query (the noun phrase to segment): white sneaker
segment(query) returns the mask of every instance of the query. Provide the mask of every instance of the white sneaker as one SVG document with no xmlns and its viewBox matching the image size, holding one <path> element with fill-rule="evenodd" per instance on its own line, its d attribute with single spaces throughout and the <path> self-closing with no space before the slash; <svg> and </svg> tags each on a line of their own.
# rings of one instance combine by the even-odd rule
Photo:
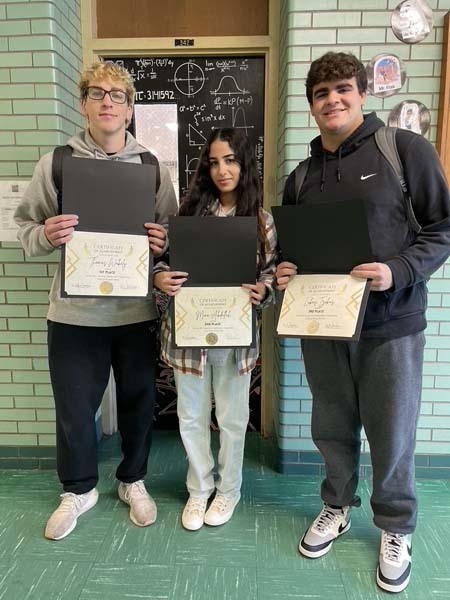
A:
<svg viewBox="0 0 450 600">
<path fill-rule="evenodd" d="M 324 502 L 323 508 L 312 524 L 305 533 L 299 544 L 299 550 L 301 554 L 310 558 L 317 558 L 322 556 L 330 550 L 335 539 L 349 530 L 351 525 L 350 514 L 351 509 L 349 506 L 333 508 Z"/>
<path fill-rule="evenodd" d="M 197 498 L 190 496 L 186 504 L 182 514 L 182 524 L 185 529 L 193 531 L 200 529 L 204 523 L 204 519 L 208 498 Z"/>
<path fill-rule="evenodd" d="M 154 523 L 157 517 L 157 508 L 153 499 L 148 493 L 145 487 L 143 479 L 132 483 L 120 482 L 118 489 L 118 495 L 121 500 L 130 506 L 129 516 L 131 521 L 137 526 L 144 527 Z"/>
<path fill-rule="evenodd" d="M 56 540 L 62 539 L 72 532 L 76 526 L 78 517 L 93 507 L 97 503 L 98 495 L 96 488 L 95 488 L 84 494 L 76 494 L 68 492 L 61 494 L 62 501 L 59 506 L 52 514 L 47 522 L 44 534 L 47 539 Z"/>
<path fill-rule="evenodd" d="M 204 521 L 207 525 L 214 526 L 219 526 L 229 521 L 233 514 L 234 510 L 240 499 L 240 494 L 233 498 L 229 498 L 218 493 L 217 493 L 208 510 L 205 515 Z"/>
<path fill-rule="evenodd" d="M 412 549 L 411 546 L 411 534 L 405 534 L 391 533 L 386 531 L 382 531 L 379 561 L 376 576 L 377 585 L 382 589 L 394 593 L 403 591 L 407 587 L 410 578 Z"/>
</svg>

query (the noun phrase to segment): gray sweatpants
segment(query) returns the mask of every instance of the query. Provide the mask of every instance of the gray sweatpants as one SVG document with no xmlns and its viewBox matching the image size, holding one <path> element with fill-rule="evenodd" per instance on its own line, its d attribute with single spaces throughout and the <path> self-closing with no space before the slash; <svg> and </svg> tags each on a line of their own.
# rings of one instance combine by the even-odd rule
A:
<svg viewBox="0 0 450 600">
<path fill-rule="evenodd" d="M 363 425 L 369 442 L 373 472 L 373 488 L 371 500 L 375 526 L 394 533 L 411 533 L 415 529 L 417 514 L 414 471 L 414 456 L 416 429 L 419 412 L 425 335 L 420 333 L 394 339 L 361 339 L 358 343 L 351 342 L 303 339 L 302 346 L 307 378 L 313 397 L 312 420 L 312 438 L 325 460 L 326 477 L 322 483 L 321 494 L 323 501 L 336 506 L 357 505 L 359 500 L 355 494 L 357 490 L 361 440 L 360 435 Z"/>
</svg>

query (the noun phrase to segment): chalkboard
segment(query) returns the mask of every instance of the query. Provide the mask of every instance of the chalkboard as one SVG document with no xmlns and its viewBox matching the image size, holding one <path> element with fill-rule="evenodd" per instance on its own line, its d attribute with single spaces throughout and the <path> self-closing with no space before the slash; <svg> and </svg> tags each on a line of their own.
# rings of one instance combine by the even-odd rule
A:
<svg viewBox="0 0 450 600">
<path fill-rule="evenodd" d="M 263 172 L 264 142 L 264 57 L 175 57 L 115 58 L 109 59 L 125 67 L 133 76 L 136 89 L 136 104 L 176 104 L 178 119 L 178 157 L 180 198 L 186 190 L 189 179 L 195 171 L 200 150 L 211 130 L 223 127 L 236 127 L 241 129 L 247 134 L 255 149 L 258 168 L 262 180 Z M 135 133 L 133 121 L 130 126 L 130 130 Z"/>
</svg>

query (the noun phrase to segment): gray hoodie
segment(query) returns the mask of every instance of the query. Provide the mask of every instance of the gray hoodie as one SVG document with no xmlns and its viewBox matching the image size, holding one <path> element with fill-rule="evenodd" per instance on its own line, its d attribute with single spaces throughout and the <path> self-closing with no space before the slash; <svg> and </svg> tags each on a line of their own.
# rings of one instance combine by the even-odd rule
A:
<svg viewBox="0 0 450 600">
<path fill-rule="evenodd" d="M 102 327 L 125 325 L 155 319 L 157 315 L 153 299 L 83 298 L 60 298 L 60 268 L 58 264 L 49 295 L 49 308 L 47 316 L 50 321 L 75 325 Z M 47 255 L 57 250 L 48 242 L 44 232 L 44 223 L 46 219 L 58 215 L 57 200 L 57 191 L 52 180 L 52 163 L 53 151 L 43 156 L 37 164 L 31 181 L 15 214 L 15 220 L 20 229 L 18 235 L 27 256 L 31 257 Z M 141 146 L 129 132 L 126 133 L 126 146 L 113 156 L 109 156 L 94 141 L 86 130 L 71 138 L 67 143 L 73 148 L 73 156 L 78 157 L 141 163 L 140 153 L 147 151 L 145 147 Z M 160 163 L 161 184 L 156 196 L 155 221 L 167 227 L 169 215 L 175 214 L 178 208 L 175 194 L 168 169 Z"/>
</svg>

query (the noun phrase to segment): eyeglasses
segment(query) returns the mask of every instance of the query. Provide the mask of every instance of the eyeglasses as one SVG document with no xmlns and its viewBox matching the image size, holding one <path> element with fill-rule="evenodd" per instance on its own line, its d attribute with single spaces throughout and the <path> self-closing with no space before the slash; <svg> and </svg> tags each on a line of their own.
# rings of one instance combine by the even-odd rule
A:
<svg viewBox="0 0 450 600">
<path fill-rule="evenodd" d="M 126 92 L 122 90 L 111 90 L 107 91 L 102 88 L 94 86 L 87 87 L 87 95 L 90 99 L 98 101 L 103 100 L 106 94 L 108 94 L 112 102 L 119 104 L 124 104 L 127 102 L 128 96 Z"/>
</svg>

